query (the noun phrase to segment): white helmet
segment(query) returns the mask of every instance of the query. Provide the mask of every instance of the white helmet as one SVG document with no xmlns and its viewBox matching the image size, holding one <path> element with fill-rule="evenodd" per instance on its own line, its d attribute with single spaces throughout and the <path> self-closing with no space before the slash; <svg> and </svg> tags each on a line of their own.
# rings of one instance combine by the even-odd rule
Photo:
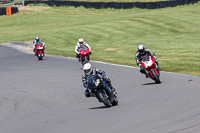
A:
<svg viewBox="0 0 200 133">
<path fill-rule="evenodd" d="M 83 38 L 79 38 L 78 41 L 81 45 L 84 41 Z"/>
<path fill-rule="evenodd" d="M 144 54 L 145 48 L 146 47 L 142 44 L 141 43 L 138 47 L 138 49 L 139 53 Z"/>
<path fill-rule="evenodd" d="M 40 40 L 39 36 L 36 36 L 35 40 L 38 41 Z"/>
<path fill-rule="evenodd" d="M 85 74 L 88 75 L 92 72 L 92 68 L 91 70 L 92 65 L 90 63 L 86 63 L 85 65 L 84 63 L 83 69 Z"/>
</svg>

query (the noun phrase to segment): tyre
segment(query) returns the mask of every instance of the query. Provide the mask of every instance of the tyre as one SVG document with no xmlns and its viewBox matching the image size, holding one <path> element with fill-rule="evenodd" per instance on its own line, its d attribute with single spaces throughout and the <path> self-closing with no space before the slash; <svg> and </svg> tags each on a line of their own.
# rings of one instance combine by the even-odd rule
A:
<svg viewBox="0 0 200 133">
<path fill-rule="evenodd" d="M 111 107 L 112 105 L 108 99 L 106 98 L 107 96 L 103 90 L 101 90 L 97 92 L 97 95 L 100 101 L 103 102 L 106 107 Z"/>
<path fill-rule="evenodd" d="M 39 55 L 38 60 L 42 60 L 43 59 L 42 52 L 40 52 Z"/>
<path fill-rule="evenodd" d="M 154 79 L 156 83 L 161 83 L 160 79 L 159 78 L 159 74 L 158 76 L 154 70 L 152 70 L 153 79 Z"/>
<path fill-rule="evenodd" d="M 88 63 L 88 59 L 86 55 L 83 60 L 84 64 Z"/>
<path fill-rule="evenodd" d="M 40 54 L 38 50 L 37 55 L 39 61 L 40 59 Z"/>
<path fill-rule="evenodd" d="M 114 106 L 118 105 L 118 101 L 117 96 L 114 96 L 114 101 L 112 103 L 113 107 Z"/>
</svg>

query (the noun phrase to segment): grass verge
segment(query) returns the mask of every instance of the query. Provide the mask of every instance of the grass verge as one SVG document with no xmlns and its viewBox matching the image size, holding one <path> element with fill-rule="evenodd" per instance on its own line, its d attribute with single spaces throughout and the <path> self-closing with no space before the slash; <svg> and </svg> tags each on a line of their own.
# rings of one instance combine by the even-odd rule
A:
<svg viewBox="0 0 200 133">
<path fill-rule="evenodd" d="M 138 44 L 142 43 L 149 49 L 157 55 L 160 66 L 164 71 L 168 71 L 196 75 L 200 75 L 200 55 L 199 51 L 200 47 L 199 43 L 200 41 L 200 16 L 199 11 L 200 7 L 200 3 L 192 5 L 188 5 L 171 8 L 160 9 L 156 10 L 138 9 L 137 8 L 124 10 L 110 9 L 86 9 L 82 7 L 77 8 L 71 7 L 50 7 L 42 6 L 20 7 L 18 13 L 11 16 L 0 16 L 0 32 L 1 30 L 0 42 L 16 41 L 20 41 L 24 42 L 33 40 L 36 36 L 40 36 L 42 40 L 46 43 L 46 53 L 49 54 L 65 56 L 71 57 L 75 57 L 74 49 L 77 42 L 78 38 L 82 37 L 92 48 L 92 52 L 91 59 L 94 60 L 122 64 L 132 66 L 136 66 L 134 57 Z"/>
<path fill-rule="evenodd" d="M 166 1 L 171 1 L 169 0 L 70 0 L 73 1 L 84 1 L 97 2 L 153 2 Z"/>
</svg>

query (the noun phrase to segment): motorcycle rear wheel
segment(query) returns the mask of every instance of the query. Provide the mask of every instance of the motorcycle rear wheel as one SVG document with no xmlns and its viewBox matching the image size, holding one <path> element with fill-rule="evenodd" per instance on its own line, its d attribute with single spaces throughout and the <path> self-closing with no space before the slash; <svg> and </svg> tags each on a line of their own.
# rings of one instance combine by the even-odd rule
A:
<svg viewBox="0 0 200 133">
<path fill-rule="evenodd" d="M 107 100 L 106 96 L 105 92 L 104 92 L 101 90 L 97 92 L 97 95 L 100 101 L 103 102 L 106 107 L 111 107 L 112 105 L 108 99 Z"/>
</svg>

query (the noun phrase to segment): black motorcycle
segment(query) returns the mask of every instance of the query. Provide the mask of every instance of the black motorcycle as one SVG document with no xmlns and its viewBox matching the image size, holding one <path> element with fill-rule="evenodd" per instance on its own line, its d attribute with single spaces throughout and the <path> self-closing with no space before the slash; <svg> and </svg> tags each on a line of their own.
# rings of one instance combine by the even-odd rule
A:
<svg viewBox="0 0 200 133">
<path fill-rule="evenodd" d="M 99 101 L 99 102 L 103 102 L 106 107 L 109 107 L 114 106 L 118 104 L 118 100 L 116 94 L 116 92 L 113 92 L 105 81 L 96 74 L 92 75 L 89 75 L 87 78 L 87 88 L 91 90 L 91 91 L 94 95 Z"/>
</svg>

